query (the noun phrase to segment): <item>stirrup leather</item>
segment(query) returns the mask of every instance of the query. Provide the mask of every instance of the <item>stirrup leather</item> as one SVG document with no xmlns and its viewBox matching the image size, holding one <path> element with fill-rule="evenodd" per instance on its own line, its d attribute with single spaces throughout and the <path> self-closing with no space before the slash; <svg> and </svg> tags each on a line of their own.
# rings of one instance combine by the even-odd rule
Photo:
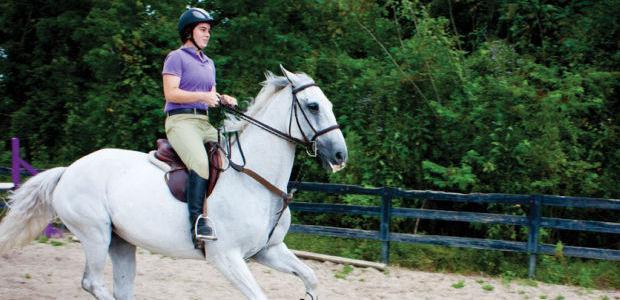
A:
<svg viewBox="0 0 620 300">
<path fill-rule="evenodd" d="M 197 217 L 197 218 L 194 225 L 194 230 L 195 238 L 198 240 L 206 241 L 213 240 L 211 241 L 217 240 L 217 236 L 215 231 L 215 227 L 212 225 L 214 224 L 212 220 L 206 216 L 202 214 Z M 198 229 L 198 222 L 202 219 L 206 220 L 205 221 L 205 225 L 211 228 L 212 235 L 203 235 L 199 234 Z"/>
</svg>

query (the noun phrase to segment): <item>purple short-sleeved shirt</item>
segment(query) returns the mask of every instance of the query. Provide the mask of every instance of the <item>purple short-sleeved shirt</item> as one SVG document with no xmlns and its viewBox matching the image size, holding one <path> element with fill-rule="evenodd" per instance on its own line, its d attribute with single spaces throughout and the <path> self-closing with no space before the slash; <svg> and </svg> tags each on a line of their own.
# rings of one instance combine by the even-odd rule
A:
<svg viewBox="0 0 620 300">
<path fill-rule="evenodd" d="M 199 91 L 208 92 L 216 85 L 215 80 L 215 67 L 213 61 L 204 54 L 202 59 L 196 53 L 196 48 L 182 47 L 169 53 L 165 60 L 163 68 L 162 75 L 167 74 L 180 77 L 180 81 L 179 88 L 186 91 Z M 168 101 L 167 100 L 163 111 L 167 112 L 173 109 L 184 108 L 191 108 L 208 109 L 208 107 L 204 102 L 186 103 L 176 103 Z"/>
</svg>

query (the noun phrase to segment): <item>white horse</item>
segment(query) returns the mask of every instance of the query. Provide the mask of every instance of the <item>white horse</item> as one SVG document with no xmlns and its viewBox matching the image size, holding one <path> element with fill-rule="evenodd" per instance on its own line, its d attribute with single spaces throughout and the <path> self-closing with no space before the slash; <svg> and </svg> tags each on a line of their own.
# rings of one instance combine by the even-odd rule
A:
<svg viewBox="0 0 620 300">
<path fill-rule="evenodd" d="M 282 241 L 290 225 L 290 211 L 286 208 L 278 222 L 278 213 L 283 205 L 282 199 L 248 176 L 230 169 L 222 174 L 208 201 L 208 214 L 213 221 L 219 240 L 206 242 L 205 254 L 194 248 L 191 239 L 186 204 L 174 199 L 164 181 L 164 172 L 149 162 L 145 153 L 118 149 L 102 149 L 79 159 L 68 167 L 57 167 L 41 173 L 27 181 L 10 198 L 10 210 L 0 224 L 0 252 L 29 243 L 37 236 L 54 216 L 58 216 L 66 226 L 81 242 L 87 259 L 81 286 L 98 299 L 134 299 L 135 258 L 136 246 L 171 257 L 204 260 L 214 264 L 223 275 L 249 299 L 267 299 L 244 261 L 251 258 L 274 269 L 301 277 L 309 298 L 317 300 L 317 280 L 313 271 L 293 254 Z M 307 75 L 291 73 L 282 68 L 285 77 L 277 77 L 269 73 L 262 89 L 248 110 L 247 114 L 282 132 L 289 132 L 293 138 L 305 140 L 316 139 L 316 147 L 324 165 L 336 171 L 344 167 L 347 156 L 346 144 L 340 129 L 315 131 L 336 126 L 336 119 L 332 111 L 332 104 Z M 286 190 L 294 161 L 295 145 L 255 126 L 248 126 L 246 121 L 238 121 L 234 124 L 241 128 L 239 139 L 247 162 L 246 167 L 253 170 L 281 190 Z M 113 295 L 108 291 L 103 278 L 103 270 L 108 252 L 113 264 Z M 307 116 L 296 121 L 297 114 L 292 115 L 297 101 Z M 232 160 L 239 164 L 242 159 L 236 146 L 232 154 Z M 197 295 L 209 292 L 196 287 Z M 270 239 L 268 233 L 276 226 Z"/>
</svg>

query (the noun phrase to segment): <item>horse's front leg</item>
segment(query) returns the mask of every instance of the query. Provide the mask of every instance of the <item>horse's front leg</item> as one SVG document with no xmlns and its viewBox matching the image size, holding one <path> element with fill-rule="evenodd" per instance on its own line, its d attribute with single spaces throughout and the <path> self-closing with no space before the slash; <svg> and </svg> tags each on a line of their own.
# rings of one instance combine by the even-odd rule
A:
<svg viewBox="0 0 620 300">
<path fill-rule="evenodd" d="M 207 245 L 207 251 L 210 261 L 215 264 L 216 267 L 227 279 L 249 299 L 263 300 L 267 298 L 254 278 L 242 256 L 235 251 L 226 251 L 222 250 L 218 251 L 212 248 Z"/>
<path fill-rule="evenodd" d="M 308 295 L 308 300 L 319 300 L 316 291 L 318 281 L 313 270 L 296 257 L 286 246 L 284 243 L 278 243 L 262 250 L 254 257 L 258 262 L 282 272 L 293 274 L 301 278 L 304 283 L 306 290 L 306 295 Z"/>
</svg>

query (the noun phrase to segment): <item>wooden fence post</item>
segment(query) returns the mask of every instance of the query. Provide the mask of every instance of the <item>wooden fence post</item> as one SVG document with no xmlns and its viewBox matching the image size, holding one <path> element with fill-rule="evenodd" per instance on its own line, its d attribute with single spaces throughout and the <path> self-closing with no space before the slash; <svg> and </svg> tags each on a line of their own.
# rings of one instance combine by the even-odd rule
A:
<svg viewBox="0 0 620 300">
<path fill-rule="evenodd" d="M 381 200 L 381 212 L 380 235 L 380 239 L 382 244 L 381 249 L 381 258 L 383 263 L 387 265 L 389 263 L 390 233 L 391 214 L 392 188 L 383 188 Z"/>
<path fill-rule="evenodd" d="M 528 224 L 529 230 L 527 248 L 527 253 L 529 254 L 528 275 L 530 279 L 534 278 L 535 274 L 536 262 L 538 250 L 539 240 L 539 232 L 541 217 L 541 195 L 533 195 L 530 200 L 530 207 L 528 217 Z"/>
</svg>

